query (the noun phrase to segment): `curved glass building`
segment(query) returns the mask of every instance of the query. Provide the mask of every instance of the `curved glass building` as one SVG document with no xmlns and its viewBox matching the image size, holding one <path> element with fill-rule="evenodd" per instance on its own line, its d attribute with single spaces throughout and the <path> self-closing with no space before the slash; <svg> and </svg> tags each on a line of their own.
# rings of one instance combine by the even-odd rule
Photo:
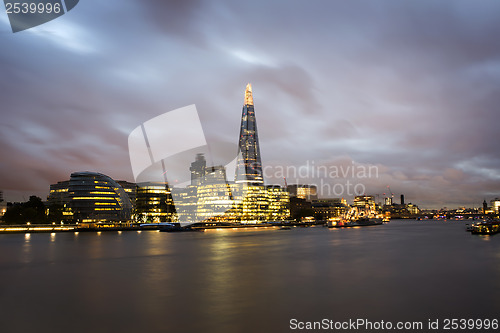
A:
<svg viewBox="0 0 500 333">
<path fill-rule="evenodd" d="M 71 174 L 68 191 L 70 200 L 70 206 L 74 214 L 73 217 L 76 222 L 104 222 L 108 221 L 123 222 L 130 220 L 131 216 L 132 208 L 131 200 L 121 185 L 109 177 L 102 174 L 88 171 L 86 172 L 76 172 Z"/>
</svg>

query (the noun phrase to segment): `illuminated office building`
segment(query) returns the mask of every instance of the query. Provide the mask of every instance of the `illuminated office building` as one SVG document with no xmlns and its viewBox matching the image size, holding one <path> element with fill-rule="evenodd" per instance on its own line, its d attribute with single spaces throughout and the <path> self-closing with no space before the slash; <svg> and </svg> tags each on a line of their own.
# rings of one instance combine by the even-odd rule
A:
<svg viewBox="0 0 500 333">
<path fill-rule="evenodd" d="M 494 211 L 495 214 L 498 214 L 499 212 L 500 204 L 500 200 L 499 198 L 495 198 L 495 199 L 490 201 L 491 206 Z"/>
<path fill-rule="evenodd" d="M 233 209 L 236 203 L 233 196 L 234 186 L 233 189 L 226 179 L 226 172 L 223 166 L 205 167 L 205 175 L 201 184 L 197 188 L 197 216 L 200 221 L 219 221 L 221 220 L 228 221 L 234 220 L 238 217 L 233 213 Z"/>
<path fill-rule="evenodd" d="M 290 197 L 289 193 L 286 189 L 281 187 L 277 185 L 270 185 L 266 187 L 268 196 L 269 204 L 268 220 L 274 221 L 281 220 L 287 220 L 290 216 Z"/>
<path fill-rule="evenodd" d="M 315 185 L 309 185 L 296 184 L 292 185 L 288 185 L 287 189 L 290 194 L 290 196 L 299 198 L 304 199 L 308 201 L 317 200 L 318 198 L 317 190 L 317 186 Z"/>
<path fill-rule="evenodd" d="M 122 187 L 116 181 L 105 175 L 93 172 L 77 172 L 71 174 L 68 191 L 70 200 L 69 206 L 73 212 L 73 217 L 76 222 L 88 223 L 112 221 L 116 222 L 129 220 L 131 216 L 132 206 L 130 199 Z"/>
<path fill-rule="evenodd" d="M 364 208 L 374 210 L 376 205 L 374 196 L 355 196 L 354 202 L 353 203 L 355 207 Z"/>
<path fill-rule="evenodd" d="M 137 185 L 134 183 L 122 180 L 118 180 L 117 183 L 121 185 L 130 200 L 132 205 L 132 209 L 135 210 L 136 206 L 136 205 Z"/>
<path fill-rule="evenodd" d="M 175 221 L 176 219 L 175 209 L 168 183 L 162 182 L 148 182 L 146 183 L 141 183 L 137 184 L 136 203 L 136 218 L 141 222 L 147 222 L 154 223 Z"/>
<path fill-rule="evenodd" d="M 70 180 L 60 181 L 55 184 L 50 184 L 50 190 L 49 194 L 47 198 L 49 209 L 56 210 L 60 210 L 62 216 L 62 220 L 69 222 L 73 220 L 73 212 L 70 203 L 71 199 L 69 194 L 69 190 Z"/>
<path fill-rule="evenodd" d="M 254 108 L 251 83 L 246 86 L 244 105 L 242 110 L 242 114 L 238 150 L 238 155 L 235 179 L 236 183 L 242 183 L 252 185 L 263 185 L 264 183 L 263 177 L 257 126 Z"/>
<path fill-rule="evenodd" d="M 197 221 L 197 186 L 188 186 L 185 188 L 172 188 L 171 193 L 173 201 L 175 208 L 176 215 L 175 216 L 177 221 L 182 223 L 195 222 Z"/>
<path fill-rule="evenodd" d="M 0 191 L 0 218 L 2 218 L 6 212 L 7 210 L 7 204 L 8 203 L 4 202 L 3 195 L 3 191 Z"/>
<path fill-rule="evenodd" d="M 50 185 L 50 190 L 49 194 L 47 198 L 47 201 L 49 205 L 59 205 L 63 206 L 67 204 L 69 204 L 70 200 L 69 191 L 69 186 L 70 182 L 71 181 L 68 180 L 64 181 L 59 181 L 58 183 Z"/>
<path fill-rule="evenodd" d="M 267 190 L 264 186 L 258 185 L 248 185 L 236 184 L 235 189 L 236 209 L 239 220 L 244 223 L 258 223 L 264 221 L 270 220 L 269 211 L 269 198 Z"/>
<path fill-rule="evenodd" d="M 7 203 L 3 201 L 4 202 L 0 202 L 0 218 L 2 218 L 5 214 L 7 210 Z"/>
<path fill-rule="evenodd" d="M 326 199 L 317 199 L 312 202 L 312 208 L 316 217 L 321 220 L 326 220 L 332 218 L 338 217 L 346 213 L 347 207 L 340 198 L 330 198 Z"/>
<path fill-rule="evenodd" d="M 204 155 L 202 153 L 198 153 L 195 160 L 191 165 L 190 169 L 191 175 L 191 185 L 196 186 L 196 185 L 200 185 L 203 180 L 204 176 L 205 176 L 206 162 Z"/>
</svg>

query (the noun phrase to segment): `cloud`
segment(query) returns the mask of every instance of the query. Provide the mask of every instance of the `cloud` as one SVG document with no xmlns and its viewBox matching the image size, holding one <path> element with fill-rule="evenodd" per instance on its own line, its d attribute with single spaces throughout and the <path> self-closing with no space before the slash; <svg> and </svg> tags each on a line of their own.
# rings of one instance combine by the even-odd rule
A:
<svg viewBox="0 0 500 333">
<path fill-rule="evenodd" d="M 0 152 L 9 159 L 0 161 L 0 186 L 13 201 L 32 193 L 48 193 L 48 184 L 68 178 L 70 173 L 84 169 L 106 173 L 115 178 L 132 178 L 126 143 L 129 132 L 144 121 L 176 108 L 196 103 L 208 141 L 225 148 L 214 148 L 214 161 L 224 161 L 237 140 L 244 88 L 248 81 L 253 84 L 263 163 L 300 166 L 309 160 L 321 163 L 343 159 L 364 165 L 378 165 L 379 177 L 365 180 L 367 191 L 382 194 L 388 185 L 425 207 L 447 204 L 471 204 L 497 194 L 500 151 L 497 112 L 500 101 L 500 44 L 496 42 L 500 29 L 500 5 L 497 1 L 409 2 L 380 1 L 328 2 L 279 1 L 269 2 L 136 1 L 132 0 L 98 2 L 90 0 L 82 3 L 68 14 L 35 30 L 16 34 L 2 33 L 0 92 Z"/>
</svg>

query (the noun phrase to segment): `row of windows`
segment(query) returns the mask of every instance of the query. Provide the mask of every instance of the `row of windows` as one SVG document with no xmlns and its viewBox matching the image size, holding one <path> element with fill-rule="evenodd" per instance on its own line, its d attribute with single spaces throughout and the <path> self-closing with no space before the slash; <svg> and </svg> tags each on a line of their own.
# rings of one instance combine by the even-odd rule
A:
<svg viewBox="0 0 500 333">
<path fill-rule="evenodd" d="M 74 197 L 71 199 L 76 200 L 115 200 L 115 197 Z"/>
</svg>

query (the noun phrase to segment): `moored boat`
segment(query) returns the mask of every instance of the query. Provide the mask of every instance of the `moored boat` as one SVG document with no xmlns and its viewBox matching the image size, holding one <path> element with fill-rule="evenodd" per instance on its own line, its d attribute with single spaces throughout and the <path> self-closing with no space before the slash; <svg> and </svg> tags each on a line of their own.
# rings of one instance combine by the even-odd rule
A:
<svg viewBox="0 0 500 333">
<path fill-rule="evenodd" d="M 341 228 L 354 227 L 369 226 L 380 225 L 384 223 L 382 219 L 370 218 L 360 218 L 356 220 L 343 220 L 330 222 L 326 225 L 330 228 Z"/>
<path fill-rule="evenodd" d="M 489 221 L 485 222 L 482 222 L 474 224 L 471 231 L 471 234 L 494 235 L 493 234 L 500 232 L 500 222 L 498 221 Z"/>
<path fill-rule="evenodd" d="M 198 229 L 194 228 L 190 225 L 183 226 L 179 223 L 165 223 L 159 227 L 159 231 L 164 232 L 185 232 L 196 231 L 200 231 L 203 229 Z"/>
</svg>

